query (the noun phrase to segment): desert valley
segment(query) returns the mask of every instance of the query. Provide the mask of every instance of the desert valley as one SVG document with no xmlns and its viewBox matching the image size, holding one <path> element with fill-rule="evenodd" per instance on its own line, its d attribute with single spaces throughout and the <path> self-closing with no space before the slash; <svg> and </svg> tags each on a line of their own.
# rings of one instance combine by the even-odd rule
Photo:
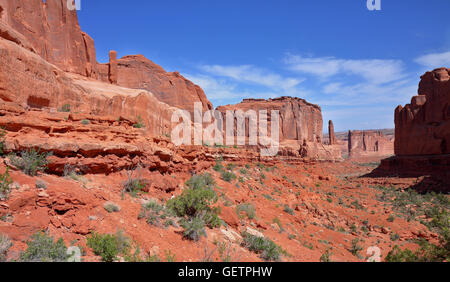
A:
<svg viewBox="0 0 450 282">
<path fill-rule="evenodd" d="M 411 103 L 392 109 L 396 129 L 354 130 L 335 133 L 336 122 L 324 120 L 321 107 L 301 98 L 285 96 L 267 99 L 244 99 L 241 103 L 214 108 L 205 91 L 178 72 L 169 72 L 142 55 L 127 55 L 119 59 L 115 51 L 109 52 L 109 63 L 97 63 L 94 39 L 80 29 L 76 12 L 64 8 L 66 0 L 0 0 L 0 261 L 66 261 L 69 257 L 67 249 L 78 250 L 80 259 L 86 262 L 117 261 L 246 262 L 275 261 L 290 262 L 445 261 L 449 258 L 450 122 L 450 69 L 444 67 L 428 71 L 420 78 L 417 93 L 411 93 Z M 221 113 L 254 110 L 279 111 L 279 150 L 275 156 L 261 156 L 262 145 L 230 145 L 204 141 L 202 145 L 176 145 L 172 142 L 173 114 L 179 109 L 195 116 L 194 103 L 201 103 L 203 112 Z M 250 126 L 246 119 L 245 130 Z"/>
</svg>

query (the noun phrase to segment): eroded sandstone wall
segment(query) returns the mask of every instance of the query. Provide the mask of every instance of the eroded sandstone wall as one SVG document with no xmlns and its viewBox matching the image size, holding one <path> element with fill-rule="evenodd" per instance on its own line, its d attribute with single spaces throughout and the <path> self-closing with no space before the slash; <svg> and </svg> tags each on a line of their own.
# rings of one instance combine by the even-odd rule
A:
<svg viewBox="0 0 450 282">
<path fill-rule="evenodd" d="M 387 137 L 383 135 L 382 131 L 372 131 L 349 131 L 348 136 L 348 152 L 350 157 L 367 156 L 386 156 L 394 154 L 394 141 Z"/>
<path fill-rule="evenodd" d="M 450 154 L 450 69 L 445 68 L 441 68 L 427 73 L 422 76 L 419 86 L 418 95 L 413 97 L 411 103 L 404 106 L 398 106 L 395 112 L 396 138 L 395 145 L 395 153 L 399 156 L 430 155 Z"/>
<path fill-rule="evenodd" d="M 48 62 L 56 66 L 63 71 L 77 74 L 128 88 L 143 89 L 151 92 L 161 101 L 173 106 L 193 112 L 194 102 L 202 102 L 205 110 L 212 109 L 212 105 L 201 88 L 183 77 L 178 73 L 168 73 L 159 66 L 142 56 L 127 56 L 119 60 L 115 51 L 110 52 L 110 64 L 97 64 L 94 40 L 87 34 L 81 31 L 76 12 L 68 9 L 66 0 L 48 0 L 44 2 L 40 0 L 0 0 L 0 37 L 14 42 L 39 55 Z"/>
<path fill-rule="evenodd" d="M 47 61 L 57 66 L 62 70 L 90 77 L 97 77 L 95 50 L 93 40 L 86 34 L 81 31 L 76 12 L 68 9 L 66 0 L 46 0 L 45 3 L 41 0 L 0 0 L 1 13 L 0 22 L 22 35 L 32 47 L 34 51 Z"/>
<path fill-rule="evenodd" d="M 272 120 L 271 119 L 271 111 L 279 111 L 279 143 L 280 147 L 279 156 L 291 156 L 324 160 L 341 160 L 341 154 L 338 146 L 329 146 L 323 144 L 323 118 L 320 106 L 309 103 L 303 99 L 292 97 L 281 97 L 279 98 L 266 100 L 262 99 L 246 99 L 242 102 L 238 104 L 218 107 L 217 110 L 223 114 L 224 120 L 224 126 L 223 130 L 225 133 L 227 128 L 226 117 L 227 110 L 233 113 L 240 111 L 244 113 L 250 110 L 258 112 L 261 110 L 267 110 L 268 126 L 268 134 L 271 135 Z M 249 119 L 246 117 L 245 124 L 246 132 L 246 137 L 249 137 Z M 235 118 L 233 131 L 235 136 L 237 134 L 236 125 L 237 121 Z"/>
<path fill-rule="evenodd" d="M 280 141 L 287 140 L 296 140 L 300 142 L 307 142 L 322 143 L 323 135 L 323 120 L 320 106 L 309 103 L 301 98 L 283 97 L 280 98 L 267 100 L 261 99 L 245 99 L 241 104 L 222 106 L 217 108 L 217 110 L 223 113 L 225 118 L 226 111 L 230 111 L 234 112 L 240 110 L 244 112 L 244 113 L 249 110 L 253 110 L 257 112 L 261 110 L 267 110 L 269 120 L 268 124 L 270 129 L 270 113 L 274 110 L 279 111 L 279 118 L 280 122 L 279 133 Z M 248 129 L 248 120 L 246 120 L 246 126 Z"/>
</svg>

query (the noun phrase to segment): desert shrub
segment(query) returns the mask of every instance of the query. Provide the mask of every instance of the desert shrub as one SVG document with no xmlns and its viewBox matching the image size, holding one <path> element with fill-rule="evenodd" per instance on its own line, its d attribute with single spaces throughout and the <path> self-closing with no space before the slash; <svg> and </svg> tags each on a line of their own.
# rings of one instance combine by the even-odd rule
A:
<svg viewBox="0 0 450 282">
<path fill-rule="evenodd" d="M 237 178 L 237 177 L 233 172 L 229 171 L 222 171 L 221 174 L 221 179 L 227 182 L 231 182 Z"/>
<path fill-rule="evenodd" d="M 364 250 L 363 249 L 359 244 L 359 240 L 360 241 L 358 238 L 354 238 L 356 239 L 352 240 L 350 249 L 349 250 L 353 255 L 359 257 L 360 255 L 360 251 Z"/>
<path fill-rule="evenodd" d="M 183 235 L 187 238 L 194 241 L 198 241 L 199 240 L 201 236 L 206 236 L 205 226 L 205 222 L 202 216 L 196 216 L 191 218 L 182 220 L 181 225 L 184 229 Z"/>
<path fill-rule="evenodd" d="M 189 220 L 195 217 L 201 217 L 207 225 L 211 228 L 219 227 L 221 225 L 221 221 L 218 216 L 220 209 L 210 207 L 218 201 L 218 196 L 213 188 L 215 183 L 210 174 L 206 173 L 202 175 L 196 175 L 186 182 L 186 188 L 181 195 L 167 202 L 167 208 L 171 210 L 176 216 Z"/>
<path fill-rule="evenodd" d="M 9 168 L 6 168 L 6 170 L 4 174 L 0 174 L 0 200 L 3 200 L 8 198 L 11 191 L 12 178 L 10 176 L 9 172 Z"/>
<path fill-rule="evenodd" d="M 283 251 L 281 248 L 268 238 L 260 237 L 244 232 L 242 238 L 243 236 L 243 241 L 242 245 L 249 250 L 258 254 L 262 257 L 261 258 L 267 261 L 278 261 L 283 253 Z"/>
<path fill-rule="evenodd" d="M 53 154 L 51 153 L 42 153 L 34 148 L 29 149 L 25 150 L 20 153 L 20 157 L 14 156 L 11 157 L 11 161 L 13 165 L 22 171 L 26 174 L 30 176 L 36 176 L 40 172 L 44 172 L 47 168 L 49 161 L 46 159 Z"/>
<path fill-rule="evenodd" d="M 241 204 L 236 207 L 236 211 L 240 218 L 241 216 L 242 218 L 242 212 L 243 214 L 244 212 L 248 219 L 252 220 L 253 219 L 256 217 L 256 212 L 255 208 L 252 204 L 248 203 L 243 203 L 245 204 Z"/>
<path fill-rule="evenodd" d="M 224 166 L 220 163 L 222 162 L 217 161 L 214 167 L 213 168 L 214 171 L 218 172 L 222 172 L 224 170 Z"/>
<path fill-rule="evenodd" d="M 146 127 L 145 126 L 145 124 L 144 124 L 142 119 L 141 116 L 139 116 L 137 117 L 138 121 L 137 123 L 133 125 L 134 128 L 138 128 L 138 129 Z"/>
<path fill-rule="evenodd" d="M 108 202 L 104 204 L 104 209 L 109 213 L 119 212 L 120 211 L 120 207 L 116 204 L 111 202 Z"/>
<path fill-rule="evenodd" d="M 139 215 L 139 219 L 146 219 L 147 223 L 151 225 L 160 227 L 162 226 L 167 227 L 171 225 L 175 225 L 175 221 L 173 217 L 174 216 L 173 212 L 157 202 L 156 200 L 153 200 L 148 203 L 142 205 L 141 210 Z"/>
<path fill-rule="evenodd" d="M 126 256 L 130 249 L 130 243 L 128 238 L 124 236 L 122 232 L 118 232 L 115 234 L 98 234 L 94 232 L 91 236 L 87 238 L 87 246 L 91 248 L 96 255 L 101 256 L 104 262 L 112 262 L 116 261 L 119 254 Z"/>
<path fill-rule="evenodd" d="M 248 170 L 244 168 L 242 168 L 241 170 L 240 168 L 240 173 L 244 175 L 247 175 L 248 174 Z"/>
<path fill-rule="evenodd" d="M 233 248 L 231 243 L 219 242 L 215 245 L 217 245 L 220 261 L 228 263 L 233 261 L 232 260 L 233 254 L 237 251 Z"/>
<path fill-rule="evenodd" d="M 227 168 L 227 170 L 233 171 L 236 167 L 236 165 L 231 163 L 229 163 L 226 168 Z"/>
<path fill-rule="evenodd" d="M 71 112 L 71 106 L 70 104 L 66 104 L 64 105 L 57 111 L 62 112 Z"/>
<path fill-rule="evenodd" d="M 404 250 L 400 249 L 397 245 L 388 254 L 385 259 L 386 262 L 418 262 L 420 261 L 419 257 L 415 253 L 408 249 Z"/>
<path fill-rule="evenodd" d="M 35 185 L 37 189 L 47 189 L 47 183 L 41 180 L 37 180 Z"/>
<path fill-rule="evenodd" d="M 5 262 L 7 258 L 7 254 L 9 249 L 12 245 L 11 241 L 6 235 L 0 234 L 0 262 Z"/>
<path fill-rule="evenodd" d="M 287 205 L 285 205 L 283 210 L 285 210 L 283 211 L 291 215 L 294 215 L 294 210 Z"/>
<path fill-rule="evenodd" d="M 89 125 L 90 123 L 90 121 L 86 119 L 85 119 L 81 121 L 82 125 Z"/>
<path fill-rule="evenodd" d="M 331 262 L 331 254 L 329 249 L 327 249 L 322 255 L 320 258 L 320 262 Z"/>
<path fill-rule="evenodd" d="M 138 167 L 135 171 L 131 171 L 131 170 L 127 171 L 127 179 L 123 184 L 123 193 L 127 193 L 134 197 L 136 197 L 146 186 L 143 180 L 141 179 L 140 174 L 140 168 Z M 138 176 L 134 176 L 136 171 Z"/>
<path fill-rule="evenodd" d="M 28 247 L 20 256 L 20 261 L 25 262 L 66 262 L 70 256 L 67 253 L 67 249 L 62 238 L 55 242 L 53 238 L 47 234 L 43 232 L 35 233 L 27 243 Z"/>
</svg>

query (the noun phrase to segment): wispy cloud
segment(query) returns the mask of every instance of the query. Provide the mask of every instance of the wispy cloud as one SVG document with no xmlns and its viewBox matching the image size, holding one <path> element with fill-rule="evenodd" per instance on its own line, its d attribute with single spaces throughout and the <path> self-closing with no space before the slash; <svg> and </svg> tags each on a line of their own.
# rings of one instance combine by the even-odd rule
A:
<svg viewBox="0 0 450 282">
<path fill-rule="evenodd" d="M 283 60 L 290 70 L 301 73 L 313 75 L 317 76 L 322 79 L 329 78 L 339 75 L 349 75 L 358 76 L 363 78 L 370 83 L 379 84 L 395 81 L 404 77 L 404 69 L 403 62 L 399 60 L 365 59 L 361 60 L 343 59 L 332 57 L 306 57 L 298 55 L 288 54 Z"/>
<path fill-rule="evenodd" d="M 324 119 L 333 119 L 337 127 L 343 130 L 353 128 L 372 128 L 393 126 L 393 111 L 397 105 L 409 102 L 411 97 L 417 93 L 418 75 L 405 67 L 405 63 L 401 60 L 379 59 L 346 59 L 334 57 L 317 57 L 288 54 L 276 65 L 270 69 L 252 65 L 199 65 L 186 77 L 202 87 L 215 106 L 227 104 L 237 103 L 246 98 L 273 98 L 281 96 L 291 96 L 305 98 L 310 102 L 320 105 L 323 109 Z"/>
<path fill-rule="evenodd" d="M 248 98 L 263 98 L 265 99 L 278 97 L 277 91 L 268 91 L 246 90 L 242 90 L 236 82 L 231 81 L 228 79 L 223 79 L 211 76 L 212 75 L 199 74 L 191 75 L 186 73 L 185 77 L 190 80 L 197 84 L 204 90 L 208 97 L 213 103 L 216 106 L 224 104 L 231 103 L 239 102 L 243 99 Z"/>
<path fill-rule="evenodd" d="M 199 68 L 212 75 L 230 78 L 237 81 L 242 82 L 255 84 L 264 86 L 272 88 L 285 89 L 289 89 L 297 86 L 305 80 L 301 78 L 285 77 L 270 71 L 250 65 L 227 66 L 219 65 L 204 65 Z"/>
<path fill-rule="evenodd" d="M 449 67 L 450 65 L 450 50 L 449 52 L 439 53 L 433 53 L 422 56 L 415 59 L 415 62 L 430 69 L 433 69 L 441 67 Z"/>
</svg>

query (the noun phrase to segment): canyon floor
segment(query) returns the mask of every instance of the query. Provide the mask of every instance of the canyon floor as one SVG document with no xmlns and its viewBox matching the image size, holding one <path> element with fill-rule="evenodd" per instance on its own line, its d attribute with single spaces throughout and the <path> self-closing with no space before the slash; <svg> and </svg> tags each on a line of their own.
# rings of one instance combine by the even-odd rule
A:
<svg viewBox="0 0 450 282">
<path fill-rule="evenodd" d="M 197 174 L 210 173 L 215 181 L 214 189 L 219 196 L 217 204 L 221 209 L 222 227 L 212 229 L 206 227 L 206 235 L 196 242 L 184 238 L 182 228 L 178 225 L 150 224 L 144 219 L 140 219 L 141 205 L 154 199 L 162 204 L 175 195 L 179 195 L 182 189 L 169 189 L 166 184 L 167 179 L 181 187 L 192 176 L 188 173 L 172 173 L 162 177 L 160 173 L 142 169 L 137 176 L 146 183 L 161 183 L 134 195 L 123 194 L 123 183 L 131 177 L 127 171 L 114 172 L 107 175 L 91 174 L 64 177 L 44 174 L 32 178 L 19 171 L 9 171 L 14 182 L 9 200 L 0 202 L 0 233 L 7 235 L 14 243 L 7 255 L 10 260 L 18 259 L 31 235 L 40 230 L 48 231 L 54 238 L 63 238 L 67 246 L 80 246 L 83 251 L 83 261 L 101 261 L 86 245 L 86 237 L 94 231 L 100 234 L 122 232 L 132 243 L 134 253 L 138 248 L 140 255 L 163 261 L 263 261 L 260 255 L 243 247 L 241 235 L 246 232 L 270 239 L 282 249 L 281 261 L 364 261 L 378 254 L 366 251 L 371 247 L 378 247 L 382 259 L 395 245 L 412 249 L 417 249 L 416 239 L 425 239 L 430 242 L 438 242 L 438 236 L 423 224 L 427 219 L 425 208 L 442 204 L 448 210 L 448 196 L 444 196 L 441 202 L 407 191 L 424 178 L 375 177 L 368 176 L 378 165 L 381 158 L 363 158 L 358 159 L 348 159 L 343 162 L 313 162 L 292 164 L 288 162 L 266 163 L 227 162 L 220 159 Z M 109 202 L 116 206 L 118 210 L 108 212 L 104 206 Z M 7 167 L 1 162 L 0 172 L 4 173 Z M 416 197 L 424 197 L 418 205 Z"/>
</svg>

